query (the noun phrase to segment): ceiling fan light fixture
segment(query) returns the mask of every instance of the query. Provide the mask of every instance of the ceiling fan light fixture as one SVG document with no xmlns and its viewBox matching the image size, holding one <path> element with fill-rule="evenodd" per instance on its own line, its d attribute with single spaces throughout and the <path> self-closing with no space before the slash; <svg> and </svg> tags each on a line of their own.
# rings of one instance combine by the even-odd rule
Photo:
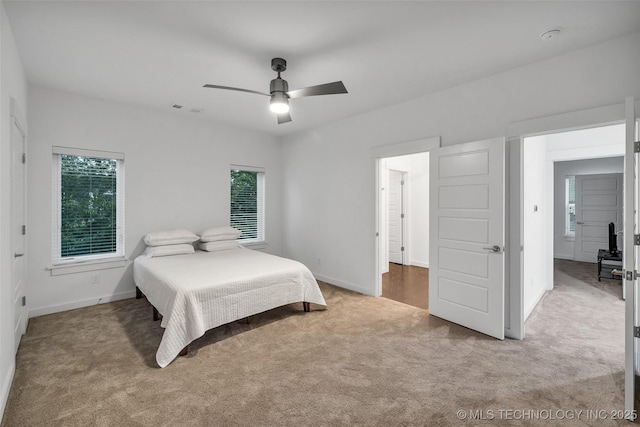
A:
<svg viewBox="0 0 640 427">
<path fill-rule="evenodd" d="M 290 109 L 289 110 L 289 105 L 288 100 L 285 94 L 281 92 L 276 92 L 271 95 L 270 104 L 270 110 L 277 114 L 281 114 L 288 113 Z"/>
</svg>

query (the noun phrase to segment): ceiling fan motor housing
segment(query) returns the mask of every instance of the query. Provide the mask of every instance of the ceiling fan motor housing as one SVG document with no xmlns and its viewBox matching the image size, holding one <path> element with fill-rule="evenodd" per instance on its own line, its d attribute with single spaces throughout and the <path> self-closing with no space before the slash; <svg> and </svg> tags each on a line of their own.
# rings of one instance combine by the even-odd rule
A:
<svg viewBox="0 0 640 427">
<path fill-rule="evenodd" d="M 271 80 L 270 87 L 270 92 L 272 95 L 275 93 L 279 92 L 284 93 L 288 92 L 288 85 L 287 81 L 280 78 L 276 78 L 276 79 Z"/>
</svg>

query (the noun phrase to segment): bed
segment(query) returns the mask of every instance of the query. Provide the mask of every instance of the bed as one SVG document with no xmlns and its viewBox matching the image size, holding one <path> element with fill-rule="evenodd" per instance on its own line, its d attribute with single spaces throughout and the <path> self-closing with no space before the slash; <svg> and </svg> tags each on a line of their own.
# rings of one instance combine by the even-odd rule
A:
<svg viewBox="0 0 640 427">
<path fill-rule="evenodd" d="M 141 255 L 135 259 L 133 270 L 137 291 L 143 293 L 162 317 L 161 325 L 165 330 L 156 354 L 156 361 L 160 367 L 165 367 L 194 340 L 202 336 L 209 329 L 281 306 L 302 301 L 305 311 L 309 311 L 309 303 L 327 305 L 315 279 L 307 267 L 296 261 L 244 248 L 230 250 L 211 252 L 197 251 L 193 254 L 157 257 Z"/>
</svg>

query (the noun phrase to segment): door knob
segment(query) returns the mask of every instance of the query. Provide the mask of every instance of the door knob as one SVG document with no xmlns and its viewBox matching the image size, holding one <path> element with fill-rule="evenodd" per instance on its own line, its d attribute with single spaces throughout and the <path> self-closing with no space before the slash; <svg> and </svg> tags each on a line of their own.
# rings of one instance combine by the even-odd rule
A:
<svg viewBox="0 0 640 427">
<path fill-rule="evenodd" d="M 488 250 L 494 253 L 499 253 L 502 251 L 501 247 L 497 245 L 493 245 L 492 247 L 485 247 L 482 249 L 487 250 Z"/>
<path fill-rule="evenodd" d="M 24 253 L 15 253 L 14 256 L 16 258 L 24 256 Z"/>
</svg>

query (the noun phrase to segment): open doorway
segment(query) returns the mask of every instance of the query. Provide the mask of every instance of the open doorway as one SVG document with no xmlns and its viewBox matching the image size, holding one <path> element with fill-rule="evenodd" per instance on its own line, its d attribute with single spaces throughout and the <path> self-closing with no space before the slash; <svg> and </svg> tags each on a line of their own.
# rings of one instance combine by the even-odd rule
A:
<svg viewBox="0 0 640 427">
<path fill-rule="evenodd" d="M 622 299 L 622 288 L 621 279 L 614 283 L 598 281 L 598 253 L 600 249 L 608 249 L 608 225 L 613 222 L 616 230 L 622 230 L 622 173 L 624 168 L 625 130 L 624 123 L 524 138 L 524 156 L 526 160 L 523 170 L 524 188 L 523 200 L 524 238 L 523 272 L 524 280 L 523 295 L 525 320 L 529 317 L 546 292 L 553 289 L 560 276 L 564 281 L 616 292 Z"/>
<path fill-rule="evenodd" d="M 622 251 L 618 249 L 618 233 L 622 231 L 623 208 L 623 186 L 624 156 L 556 162 L 554 162 L 554 227 L 553 231 L 554 247 L 554 283 L 558 282 L 558 273 L 563 273 L 613 295 L 619 299 L 623 299 L 622 273 Z"/>
<path fill-rule="evenodd" d="M 381 296 L 424 309 L 428 309 L 429 225 L 429 152 L 382 158 L 379 163 L 378 184 L 379 194 L 378 215 L 380 223 L 379 234 L 380 254 Z"/>
</svg>

